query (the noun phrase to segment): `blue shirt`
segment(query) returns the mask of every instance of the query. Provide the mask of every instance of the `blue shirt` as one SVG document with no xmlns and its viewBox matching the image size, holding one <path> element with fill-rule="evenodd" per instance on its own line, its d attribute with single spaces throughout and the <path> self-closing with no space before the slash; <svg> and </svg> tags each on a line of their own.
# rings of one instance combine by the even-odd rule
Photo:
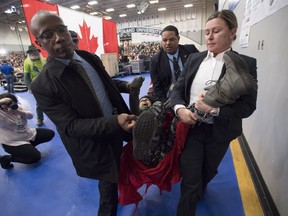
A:
<svg viewBox="0 0 288 216">
<path fill-rule="evenodd" d="M 10 75 L 12 75 L 14 70 L 12 66 L 11 66 L 6 63 L 4 63 L 0 68 L 0 70 L 5 76 Z"/>
<path fill-rule="evenodd" d="M 182 71 L 183 67 L 183 65 L 181 59 L 179 55 L 179 49 L 176 50 L 178 51 L 174 54 L 168 54 L 167 52 L 167 54 L 169 61 L 170 67 L 172 72 L 171 76 L 172 74 L 172 82 L 173 84 L 176 80 L 175 79 L 174 71 L 173 62 L 173 57 L 175 57 L 177 59 L 180 70 Z"/>
<path fill-rule="evenodd" d="M 81 57 L 74 51 L 73 58 L 76 62 L 82 65 L 88 76 L 94 89 L 94 91 L 97 97 L 103 112 L 105 116 L 110 115 L 112 115 L 113 111 L 113 107 L 111 102 L 109 98 L 108 97 L 104 84 L 98 74 L 92 66 L 86 61 Z M 70 59 L 56 59 L 66 65 L 68 65 L 70 61 Z"/>
</svg>

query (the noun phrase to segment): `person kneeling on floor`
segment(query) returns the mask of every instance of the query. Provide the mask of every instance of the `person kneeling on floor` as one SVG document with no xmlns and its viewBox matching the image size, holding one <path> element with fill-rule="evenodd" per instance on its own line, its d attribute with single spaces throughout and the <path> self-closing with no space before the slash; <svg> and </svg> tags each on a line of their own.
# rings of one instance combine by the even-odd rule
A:
<svg viewBox="0 0 288 216">
<path fill-rule="evenodd" d="M 0 141 L 5 151 L 11 155 L 0 156 L 0 164 L 3 169 L 9 169 L 13 168 L 13 164 L 10 162 L 15 162 L 27 164 L 32 164 L 38 162 L 41 158 L 41 153 L 34 147 L 39 144 L 50 141 L 54 136 L 55 134 L 53 130 L 45 128 L 30 128 L 28 124 L 27 125 L 27 120 L 33 118 L 33 113 L 27 110 L 18 105 L 18 100 L 13 94 L 5 93 L 0 95 L 0 132 L 1 134 Z"/>
</svg>

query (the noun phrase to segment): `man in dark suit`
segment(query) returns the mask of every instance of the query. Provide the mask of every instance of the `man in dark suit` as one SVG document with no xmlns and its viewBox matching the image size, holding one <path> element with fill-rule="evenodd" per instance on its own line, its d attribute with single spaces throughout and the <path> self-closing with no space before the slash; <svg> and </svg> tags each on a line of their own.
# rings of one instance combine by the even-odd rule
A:
<svg viewBox="0 0 288 216">
<path fill-rule="evenodd" d="M 79 176 L 99 180 L 99 186 L 100 200 L 98 214 L 100 216 L 117 216 L 118 196 L 117 184 L 119 177 L 118 172 L 123 143 L 123 139 L 127 141 L 131 139 L 131 130 L 135 122 L 136 116 L 128 114 L 129 110 L 115 84 L 106 72 L 101 60 L 91 53 L 81 50 L 74 51 L 72 39 L 67 28 L 60 17 L 55 14 L 48 11 L 39 11 L 32 17 L 30 25 L 31 31 L 36 39 L 36 43 L 48 52 L 49 56 L 46 65 L 40 74 L 31 85 L 32 92 L 40 106 L 46 114 L 53 122 L 56 126 L 57 130 Z"/>
<path fill-rule="evenodd" d="M 193 45 L 179 45 L 180 36 L 178 30 L 175 26 L 169 25 L 163 29 L 161 33 L 162 39 L 161 43 L 162 47 L 160 51 L 155 55 L 151 58 L 150 65 L 150 73 L 151 79 L 153 86 L 152 95 L 155 100 L 159 100 L 165 102 L 169 96 L 171 89 L 172 91 L 173 86 L 182 70 L 185 63 L 188 57 L 192 53 L 199 52 L 197 48 Z"/>
</svg>

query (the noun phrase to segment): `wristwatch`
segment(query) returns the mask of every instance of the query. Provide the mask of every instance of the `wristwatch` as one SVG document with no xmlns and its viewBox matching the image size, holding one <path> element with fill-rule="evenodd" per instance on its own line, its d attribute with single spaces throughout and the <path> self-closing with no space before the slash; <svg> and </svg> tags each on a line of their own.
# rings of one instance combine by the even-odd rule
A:
<svg viewBox="0 0 288 216">
<path fill-rule="evenodd" d="M 212 116 L 219 116 L 220 108 L 219 107 L 217 108 L 213 108 L 210 112 L 209 114 Z"/>
</svg>

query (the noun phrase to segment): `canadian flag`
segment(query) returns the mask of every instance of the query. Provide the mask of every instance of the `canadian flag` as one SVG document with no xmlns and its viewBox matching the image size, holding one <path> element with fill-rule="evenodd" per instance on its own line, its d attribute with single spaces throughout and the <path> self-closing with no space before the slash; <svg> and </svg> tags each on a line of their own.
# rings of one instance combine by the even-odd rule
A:
<svg viewBox="0 0 288 216">
<path fill-rule="evenodd" d="M 22 0 L 22 4 L 24 11 L 27 25 L 31 42 L 40 49 L 35 43 L 35 39 L 30 30 L 30 21 L 33 16 L 37 11 L 42 10 L 48 10 L 56 13 L 62 18 L 65 25 L 67 25 L 69 30 L 73 30 L 78 34 L 79 40 L 79 48 L 96 54 L 100 56 L 105 53 L 118 53 L 118 41 L 117 36 L 116 23 L 110 21 L 104 20 L 102 18 L 93 16 L 80 12 L 73 10 L 58 5 L 48 4 L 50 3 L 34 0 Z M 47 57 L 47 53 L 42 49 L 42 56 Z"/>
<path fill-rule="evenodd" d="M 79 40 L 79 48 L 96 54 L 99 56 L 104 53 L 103 42 L 103 32 L 102 34 L 103 25 L 102 18 L 93 16 L 80 12 L 60 6 L 58 6 L 59 15 L 63 20 L 65 25 L 67 25 L 69 30 L 73 30 L 74 31 L 78 34 Z"/>
</svg>

